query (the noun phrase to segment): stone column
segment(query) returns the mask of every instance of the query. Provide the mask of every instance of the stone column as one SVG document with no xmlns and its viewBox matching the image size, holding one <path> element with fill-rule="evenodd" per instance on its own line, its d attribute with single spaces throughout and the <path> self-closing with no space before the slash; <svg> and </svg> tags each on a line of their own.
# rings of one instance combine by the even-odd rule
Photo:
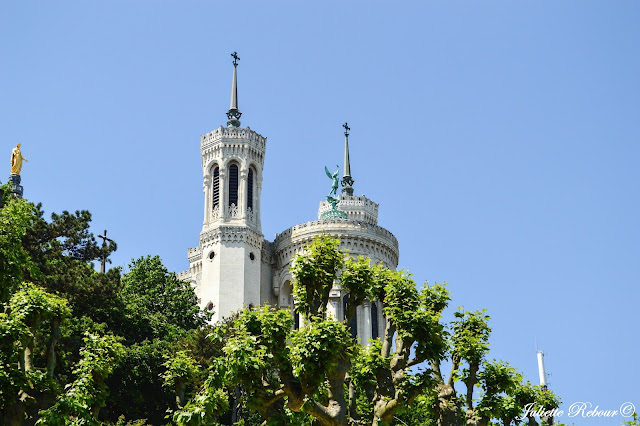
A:
<svg viewBox="0 0 640 426">
<path fill-rule="evenodd" d="M 223 222 L 228 220 L 227 209 L 228 211 L 228 190 L 226 178 L 227 173 L 225 169 L 220 168 L 219 175 L 219 196 L 220 210 L 219 215 Z"/>
<path fill-rule="evenodd" d="M 380 339 L 383 339 L 385 334 L 386 324 L 386 318 L 384 314 L 384 307 L 382 303 L 383 302 L 377 302 L 378 312 L 378 334 Z"/>
<path fill-rule="evenodd" d="M 341 314 L 341 302 L 342 300 L 341 295 L 341 291 L 340 287 L 335 284 L 337 284 L 334 280 L 334 287 L 330 290 L 329 301 L 327 308 L 327 317 L 332 319 L 335 321 L 339 321 L 339 319 L 344 317 Z"/>
<path fill-rule="evenodd" d="M 209 172 L 204 176 L 203 183 L 203 189 L 205 201 L 204 206 L 204 224 L 208 224 L 210 222 L 211 212 L 212 191 L 211 190 L 211 176 Z"/>
<path fill-rule="evenodd" d="M 364 327 L 363 316 L 364 314 L 362 305 L 356 307 L 356 318 L 357 340 L 359 345 L 364 346 L 366 340 L 363 340 L 364 332 Z"/>
<path fill-rule="evenodd" d="M 247 205 L 247 199 L 246 201 L 247 193 L 248 175 L 248 171 L 243 164 L 241 171 L 240 169 L 239 172 L 238 198 L 238 209 L 240 214 L 239 217 L 246 220 L 247 218 L 247 211 L 246 213 Z"/>
<path fill-rule="evenodd" d="M 362 304 L 363 315 L 363 319 L 362 323 L 363 327 L 362 334 L 362 342 L 361 344 L 366 346 L 370 345 L 369 338 L 370 340 L 372 335 L 371 330 L 371 306 L 370 301 L 366 300 Z"/>
</svg>

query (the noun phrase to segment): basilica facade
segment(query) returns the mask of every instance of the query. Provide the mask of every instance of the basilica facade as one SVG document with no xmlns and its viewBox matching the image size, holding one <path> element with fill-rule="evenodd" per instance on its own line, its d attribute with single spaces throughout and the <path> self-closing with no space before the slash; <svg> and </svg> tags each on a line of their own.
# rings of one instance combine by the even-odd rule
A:
<svg viewBox="0 0 640 426">
<path fill-rule="evenodd" d="M 248 127 L 241 127 L 238 100 L 237 57 L 234 53 L 231 102 L 226 126 L 221 126 L 201 137 L 201 149 L 204 201 L 204 219 L 198 246 L 187 250 L 189 269 L 179 274 L 179 278 L 189 281 L 194 287 L 201 307 L 214 313 L 213 320 L 217 321 L 246 306 L 257 306 L 265 304 L 291 310 L 297 327 L 303 320 L 295 311 L 295 303 L 292 296 L 292 277 L 289 270 L 292 261 L 316 235 L 326 234 L 339 238 L 343 249 L 347 249 L 350 256 L 365 256 L 392 269 L 397 268 L 399 255 L 398 242 L 392 233 L 377 224 L 379 205 L 366 197 L 353 195 L 353 181 L 350 172 L 348 128 L 345 123 L 345 148 L 342 193 L 335 197 L 339 202 L 335 207 L 326 201 L 321 202 L 315 220 L 295 225 L 276 235 L 273 242 L 263 238 L 261 223 L 261 193 L 267 138 Z M 357 315 L 350 327 L 361 344 L 384 333 L 384 318 L 379 301 L 365 301 L 357 310 Z M 337 282 L 330 294 L 330 313 L 340 321 L 344 318 L 345 293 Z"/>
</svg>

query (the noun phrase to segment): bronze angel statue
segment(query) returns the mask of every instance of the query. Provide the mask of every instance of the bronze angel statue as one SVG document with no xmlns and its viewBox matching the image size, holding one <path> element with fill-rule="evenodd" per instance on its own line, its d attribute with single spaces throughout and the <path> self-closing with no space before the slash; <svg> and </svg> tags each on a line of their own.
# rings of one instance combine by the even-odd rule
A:
<svg viewBox="0 0 640 426">
<path fill-rule="evenodd" d="M 325 165 L 325 171 L 328 177 L 333 180 L 332 187 L 332 188 L 328 196 L 329 197 L 333 197 L 337 196 L 337 191 L 339 183 L 338 175 L 339 171 L 339 166 L 337 166 L 337 170 L 333 174 L 329 171 L 327 167 Z"/>
</svg>

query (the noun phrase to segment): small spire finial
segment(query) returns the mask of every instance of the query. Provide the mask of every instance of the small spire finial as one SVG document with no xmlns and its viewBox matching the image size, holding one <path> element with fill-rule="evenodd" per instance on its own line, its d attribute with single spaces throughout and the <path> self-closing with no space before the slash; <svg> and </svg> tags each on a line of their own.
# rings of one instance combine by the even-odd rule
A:
<svg viewBox="0 0 640 426">
<path fill-rule="evenodd" d="M 237 66 L 240 59 L 236 52 L 234 52 L 230 55 L 233 57 L 233 62 L 234 68 L 232 85 L 231 102 L 229 111 L 227 113 L 228 120 L 227 125 L 231 127 L 240 127 L 240 122 L 239 120 L 242 115 L 238 109 L 237 82 Z"/>
<path fill-rule="evenodd" d="M 342 194 L 352 196 L 354 191 L 352 186 L 354 181 L 350 174 L 350 165 L 349 150 L 348 139 L 350 127 L 349 127 L 347 122 L 345 122 L 342 127 L 345 129 L 345 142 L 344 165 L 344 171 L 342 181 Z"/>
</svg>

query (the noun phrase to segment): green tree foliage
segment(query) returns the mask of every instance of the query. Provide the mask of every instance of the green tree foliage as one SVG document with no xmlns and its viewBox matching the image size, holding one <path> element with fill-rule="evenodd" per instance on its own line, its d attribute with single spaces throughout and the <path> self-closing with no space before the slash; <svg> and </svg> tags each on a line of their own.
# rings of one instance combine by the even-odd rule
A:
<svg viewBox="0 0 640 426">
<path fill-rule="evenodd" d="M 174 389 L 163 388 L 163 376 L 174 375 L 174 383 L 187 379 L 198 385 L 205 381 L 200 372 L 194 379 L 190 374 L 180 375 L 179 362 L 167 365 L 167 358 L 179 340 L 192 343 L 196 361 L 211 359 L 210 349 L 202 347 L 202 327 L 208 318 L 198 311 L 194 290 L 168 272 L 158 257 L 146 257 L 133 261 L 130 272 L 121 277 L 119 267 L 102 274 L 95 271 L 94 262 L 104 259 L 116 248 L 115 243 L 98 244 L 89 229 L 91 215 L 85 211 L 56 213 L 47 221 L 41 208 L 21 199 L 5 197 L 0 213 L 0 402 L 0 423 L 10 425 L 32 424 L 40 418 L 40 424 L 97 424 L 108 421 L 118 424 L 145 424 L 144 420 L 126 421 L 136 419 L 149 419 L 150 424 L 165 424 L 166 409 L 174 406 Z"/>
<path fill-rule="evenodd" d="M 5 206 L 0 211 L 0 305 L 6 303 L 17 287 L 23 282 L 25 270 L 35 272 L 33 264 L 30 260 L 29 254 L 22 244 L 22 240 L 28 231 L 33 226 L 35 209 L 33 205 L 25 200 L 10 200 L 8 188 L 5 184 L 4 189 L 4 199 L 1 204 Z"/>
<path fill-rule="evenodd" d="M 640 421 L 638 418 L 638 414 L 634 412 L 631 417 L 631 420 L 626 421 L 622 424 L 625 426 L 640 426 Z"/>
<path fill-rule="evenodd" d="M 74 425 L 101 425 L 97 419 L 100 408 L 104 406 L 107 393 L 106 390 L 105 381 L 124 352 L 124 347 L 113 335 L 100 336 L 88 334 L 84 338 L 85 346 L 80 352 L 81 359 L 74 370 L 75 380 L 70 384 L 66 386 L 65 392 L 59 395 L 53 406 L 40 412 L 40 418 L 35 425 L 49 425 L 53 426 Z"/>
<path fill-rule="evenodd" d="M 113 332 L 125 338 L 126 349 L 121 362 L 107 381 L 108 386 L 112 389 L 105 408 L 105 418 L 114 422 L 123 413 L 127 419 L 145 418 L 153 424 L 162 424 L 167 408 L 174 407 L 174 403 L 184 400 L 188 386 L 195 377 L 184 376 L 177 389 L 164 386 L 166 379 L 166 368 L 173 364 L 167 364 L 167 357 L 179 340 L 187 338 L 189 333 L 205 325 L 208 316 L 198 309 L 195 293 L 188 283 L 178 280 L 174 274 L 169 272 L 158 257 L 147 256 L 132 261 L 129 272 L 123 275 L 121 288 L 118 297 L 122 305 L 122 321 L 111 326 Z M 179 397 L 175 395 L 174 390 L 179 391 Z"/>
<path fill-rule="evenodd" d="M 449 325 L 442 323 L 442 313 L 451 298 L 445 285 L 425 285 L 420 290 L 407 272 L 390 270 L 363 258 L 353 259 L 338 250 L 338 240 L 324 236 L 314 240 L 294 262 L 291 270 L 294 276 L 293 290 L 297 311 L 304 317 L 304 325 L 295 331 L 290 311 L 263 307 L 242 310 L 233 321 L 212 331 L 210 337 L 212 344 L 221 345 L 223 350 L 210 361 L 209 377 L 197 395 L 173 414 L 173 420 L 180 425 L 218 424 L 227 406 L 220 390 L 225 389 L 231 394 L 241 388 L 239 403 L 260 417 L 265 424 L 376 425 L 390 424 L 435 425 L 487 424 L 495 419 L 509 425 L 532 395 L 539 403 L 542 390 L 521 383 L 521 376 L 505 362 L 485 362 L 490 331 L 485 311 L 458 311 Z M 385 335 L 363 347 L 357 344 L 351 336 L 348 325 L 358 306 L 368 300 L 382 303 L 385 320 Z M 338 322 L 328 314 L 329 292 L 336 284 L 348 292 L 344 322 Z M 448 362 L 453 366 L 446 381 L 440 367 Z M 455 382 L 463 382 L 468 390 L 461 396 L 455 389 Z M 546 391 L 551 398 L 545 404 L 558 404 L 552 394 Z M 473 390 L 479 388 L 483 391 L 477 397 Z"/>
<path fill-rule="evenodd" d="M 176 394 L 176 405 L 181 408 L 185 402 L 185 394 L 187 385 L 194 381 L 198 374 L 198 367 L 195 361 L 190 357 L 186 351 L 179 351 L 171 357 L 163 364 L 166 370 L 162 376 L 164 380 L 164 385 L 174 390 Z"/>
<path fill-rule="evenodd" d="M 138 334 L 142 332 L 146 337 L 169 337 L 176 338 L 186 330 L 190 330 L 204 325 L 207 318 L 198 308 L 196 296 L 188 283 L 180 280 L 166 269 L 158 256 L 147 256 L 132 261 L 129 272 L 123 276 L 121 296 L 127 306 L 128 317 L 127 326 L 131 327 Z"/>
<path fill-rule="evenodd" d="M 56 390 L 53 378 L 56 361 L 55 347 L 60 335 L 60 323 L 71 314 L 66 300 L 51 294 L 30 283 L 24 283 L 12 296 L 8 304 L 4 307 L 5 312 L 0 314 L 0 363 L 2 367 L 0 374 L 0 412 L 13 422 L 25 417 L 27 408 L 35 405 L 42 396 Z M 36 333 L 42 324 L 51 331 L 44 347 L 46 365 L 37 367 L 34 358 Z"/>
</svg>

